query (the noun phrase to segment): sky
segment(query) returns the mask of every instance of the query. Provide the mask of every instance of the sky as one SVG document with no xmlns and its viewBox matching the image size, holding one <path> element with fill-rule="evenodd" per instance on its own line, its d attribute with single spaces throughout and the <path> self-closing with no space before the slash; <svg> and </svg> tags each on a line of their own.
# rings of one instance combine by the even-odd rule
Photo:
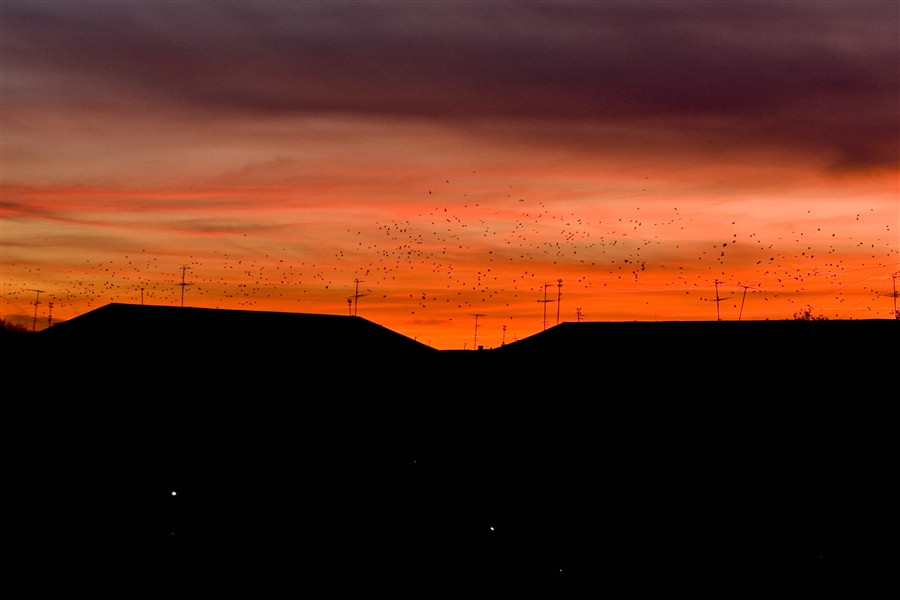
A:
<svg viewBox="0 0 900 600">
<path fill-rule="evenodd" d="M 0 2 L 0 318 L 42 328 L 112 302 L 182 305 L 195 307 L 358 315 L 437 348 L 495 347 L 534 334 L 560 321 L 749 320 L 790 318 L 804 307 L 831 319 L 893 318 L 892 274 L 900 272 L 900 8 L 896 1 L 724 2 L 391 2 L 7 1 Z"/>
</svg>

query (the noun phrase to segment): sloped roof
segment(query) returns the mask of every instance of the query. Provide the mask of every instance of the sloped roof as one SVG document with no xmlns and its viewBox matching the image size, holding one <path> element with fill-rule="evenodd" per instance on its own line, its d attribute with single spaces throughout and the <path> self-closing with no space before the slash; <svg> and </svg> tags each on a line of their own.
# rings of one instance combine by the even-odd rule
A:
<svg viewBox="0 0 900 600">
<path fill-rule="evenodd" d="M 430 347 L 362 318 L 349 316 L 139 305 L 112 303 L 57 325 L 45 332 L 46 338 L 58 341 L 71 340 L 91 344 L 109 344 L 130 342 L 153 343 L 169 345 L 185 344 L 193 347 L 218 348 L 223 344 L 256 352 L 265 351 L 272 344 L 282 351 L 287 347 L 325 352 L 382 351 L 409 353 L 434 352 Z"/>
</svg>

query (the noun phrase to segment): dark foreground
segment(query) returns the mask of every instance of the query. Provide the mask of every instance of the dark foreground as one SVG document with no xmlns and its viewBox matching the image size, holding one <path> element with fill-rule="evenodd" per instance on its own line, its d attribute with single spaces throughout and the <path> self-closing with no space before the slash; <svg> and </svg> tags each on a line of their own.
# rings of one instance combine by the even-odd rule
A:
<svg viewBox="0 0 900 600">
<path fill-rule="evenodd" d="M 585 578 L 600 587 L 617 582 L 644 588 L 710 581 L 710 576 L 761 564 L 797 574 L 822 588 L 850 562 L 874 565 L 883 560 L 894 433 L 889 415 L 896 399 L 896 322 L 568 323 L 498 350 L 439 353 L 365 321 L 348 317 L 287 316 L 113 305 L 34 336 L 3 338 L 4 355 L 11 357 L 5 395 L 12 438 L 8 487 L 18 498 L 13 527 L 22 531 L 20 562 L 65 576 L 105 582 L 113 572 L 149 584 L 189 581 L 208 589 L 245 583 L 255 587 L 290 583 L 300 590 L 324 581 L 334 591 L 407 584 L 425 593 L 475 581 L 542 587 Z"/>
</svg>

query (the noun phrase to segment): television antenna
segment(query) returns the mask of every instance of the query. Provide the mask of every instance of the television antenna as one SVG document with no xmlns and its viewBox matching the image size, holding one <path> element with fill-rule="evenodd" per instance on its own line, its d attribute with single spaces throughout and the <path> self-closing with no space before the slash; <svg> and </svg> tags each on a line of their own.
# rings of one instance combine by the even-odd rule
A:
<svg viewBox="0 0 900 600">
<path fill-rule="evenodd" d="M 39 297 L 44 290 L 30 289 L 29 291 L 36 292 L 37 295 L 34 303 L 35 309 L 34 315 L 33 326 L 32 331 L 34 332 L 36 328 L 38 305 L 40 304 Z"/>
<path fill-rule="evenodd" d="M 355 287 L 355 295 L 348 297 L 348 304 L 352 299 L 354 302 L 352 316 L 357 316 L 358 304 L 358 299 L 368 295 L 368 293 L 359 294 L 359 285 L 364 280 L 354 279 Z"/>
<path fill-rule="evenodd" d="M 184 308 L 184 289 L 186 286 L 193 285 L 190 283 L 186 283 L 185 278 L 186 270 L 190 270 L 190 267 L 184 265 L 181 266 L 182 273 L 182 277 L 181 282 L 177 284 L 181 287 L 181 307 Z"/>
<path fill-rule="evenodd" d="M 739 315 L 738 321 L 741 320 L 744 303 L 748 289 L 753 288 L 755 286 L 741 285 L 739 283 L 738 287 L 743 287 L 744 291 L 742 295 L 742 300 Z M 762 286 L 759 283 L 758 286 Z"/>
<path fill-rule="evenodd" d="M 537 300 L 538 303 L 543 303 L 544 307 L 543 312 L 543 330 L 546 330 L 547 326 L 547 314 L 546 316 L 547 308 L 547 303 L 555 301 L 551 299 L 547 300 L 547 288 L 553 284 L 545 283 L 542 286 L 544 290 L 544 300 Z"/>
<path fill-rule="evenodd" d="M 718 285 L 725 282 L 719 282 L 717 278 L 715 281 L 715 287 L 716 295 L 715 299 L 707 298 L 701 298 L 701 300 L 708 301 L 712 301 L 716 302 L 717 316 L 717 321 L 721 321 L 720 312 L 720 308 L 719 306 L 721 302 L 732 297 L 733 296 L 724 297 L 720 297 L 718 291 Z"/>
<path fill-rule="evenodd" d="M 560 278 L 557 282 L 558 291 L 557 304 L 557 319 L 556 324 L 559 325 L 560 319 L 561 292 L 562 284 L 562 279 Z"/>
<path fill-rule="evenodd" d="M 477 350 L 478 348 L 477 341 L 478 321 L 479 317 L 483 317 L 487 315 L 483 314 L 474 314 L 470 315 L 475 317 L 475 328 L 473 344 L 473 348 Z"/>
<path fill-rule="evenodd" d="M 900 277 L 900 271 L 891 274 L 893 291 L 889 294 L 881 294 L 893 298 L 893 312 L 895 320 L 900 320 L 900 314 L 898 314 L 897 305 L 897 299 L 900 295 L 897 291 L 896 284 L 897 278 Z"/>
</svg>

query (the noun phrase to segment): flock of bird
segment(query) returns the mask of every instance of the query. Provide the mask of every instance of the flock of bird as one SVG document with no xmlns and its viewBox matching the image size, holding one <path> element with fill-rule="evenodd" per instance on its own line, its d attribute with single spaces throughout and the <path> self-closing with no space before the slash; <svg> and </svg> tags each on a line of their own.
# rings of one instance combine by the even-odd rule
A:
<svg viewBox="0 0 900 600">
<path fill-rule="evenodd" d="M 892 303 L 879 297 L 891 292 L 891 276 L 898 271 L 897 223 L 887 223 L 878 239 L 854 240 L 855 231 L 871 231 L 871 225 L 886 216 L 868 208 L 843 225 L 816 217 L 810 209 L 787 236 L 755 232 L 739 220 L 711 224 L 701 208 L 660 207 L 660 199 L 584 205 L 579 213 L 554 209 L 554 202 L 513 192 L 512 186 L 493 197 L 481 196 L 474 201 L 445 182 L 446 191 L 422 193 L 419 210 L 399 218 L 362 223 L 332 233 L 331 248 L 320 248 L 315 257 L 287 242 L 241 237 L 241 245 L 224 238 L 214 251 L 202 251 L 185 239 L 186 256 L 180 257 L 142 247 L 101 261 L 69 265 L 64 273 L 49 265 L 24 269 L 17 282 L 3 280 L 3 315 L 34 311 L 35 289 L 42 289 L 43 316 L 50 301 L 58 314 L 77 313 L 111 302 L 180 304 L 183 292 L 186 306 L 338 313 L 347 311 L 348 299 L 364 298 L 370 314 L 405 314 L 401 321 L 414 331 L 417 325 L 449 325 L 454 319 L 467 332 L 473 310 L 521 322 L 522 335 L 540 330 L 544 286 L 551 283 L 550 298 L 565 291 L 565 320 L 574 320 L 576 307 L 583 307 L 592 320 L 652 318 L 650 311 L 671 317 L 674 295 L 682 294 L 715 319 L 715 311 L 700 301 L 712 301 L 753 319 L 790 317 L 795 305 L 826 304 L 832 318 L 892 315 Z M 753 310 L 743 311 L 747 292 L 755 295 Z M 855 228 L 861 218 L 867 228 Z"/>
</svg>

